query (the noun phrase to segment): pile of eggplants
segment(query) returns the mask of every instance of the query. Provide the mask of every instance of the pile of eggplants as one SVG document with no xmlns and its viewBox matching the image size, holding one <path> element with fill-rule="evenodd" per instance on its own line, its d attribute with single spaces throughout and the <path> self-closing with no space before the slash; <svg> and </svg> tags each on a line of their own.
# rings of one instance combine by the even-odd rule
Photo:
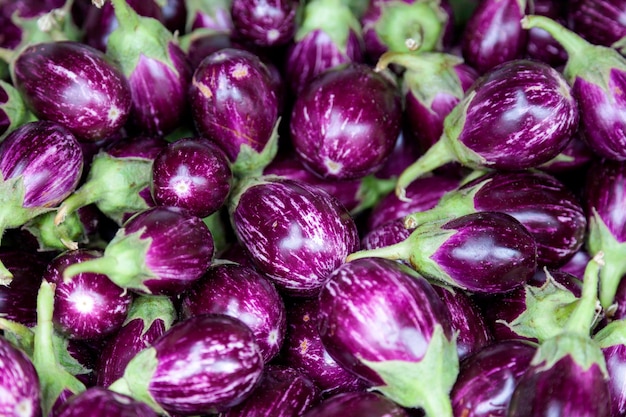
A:
<svg viewBox="0 0 626 417">
<path fill-rule="evenodd" d="M 626 0 L 16 0 L 0 3 L 0 416 L 15 417 L 331 417 L 535 417 L 626 417 L 626 211 Z"/>
</svg>

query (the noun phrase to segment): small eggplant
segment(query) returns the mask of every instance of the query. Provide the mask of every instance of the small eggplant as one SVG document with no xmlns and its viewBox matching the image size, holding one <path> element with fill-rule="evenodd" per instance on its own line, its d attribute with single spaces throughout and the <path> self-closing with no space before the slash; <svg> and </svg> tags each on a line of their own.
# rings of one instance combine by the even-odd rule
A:
<svg viewBox="0 0 626 417">
<path fill-rule="evenodd" d="M 626 3 L 622 0 L 573 0 L 568 2 L 567 15 L 567 21 L 572 30 L 593 44 L 616 48 L 623 54 L 626 50 L 624 47 L 624 41 L 626 37 L 626 25 L 623 20 L 623 13 L 626 8 Z"/>
<path fill-rule="evenodd" d="M 526 47 L 526 55 L 531 59 L 540 60 L 556 68 L 562 66 L 567 60 L 567 52 L 549 33 L 542 29 L 538 28 L 530 28 L 528 32 Z M 565 3 L 558 0 L 533 0 L 533 9 L 532 13 L 548 17 L 565 24 L 567 11 L 570 3 L 576 3 L 576 1 Z"/>
<path fill-rule="evenodd" d="M 373 229 L 371 229 L 361 238 L 361 247 L 366 250 L 381 248 L 399 243 L 409 238 L 414 229 L 405 227 L 403 219 L 399 218 L 385 223 Z"/>
<path fill-rule="evenodd" d="M 24 352 L 10 344 L 8 340 L 0 336 L 0 379 L 0 390 L 3 394 L 0 397 L 0 415 L 7 416 L 32 417 L 42 417 L 41 402 L 41 388 L 38 375 L 34 366 L 30 359 Z"/>
<path fill-rule="evenodd" d="M 335 360 L 352 372 L 364 378 L 374 385 L 373 389 L 379 391 L 403 407 L 423 408 L 427 416 L 452 416 L 449 394 L 458 372 L 458 359 L 455 340 L 445 305 L 428 281 L 406 266 L 396 262 L 378 258 L 367 258 L 344 263 L 331 274 L 319 297 L 319 331 L 324 346 Z M 428 375 L 428 379 L 421 379 L 418 375 Z"/>
<path fill-rule="evenodd" d="M 96 386 L 88 389 L 67 399 L 67 400 L 58 410 L 55 417 L 80 417 L 88 415 L 102 417 L 158 417 L 158 414 L 151 407 L 144 403 L 126 395 L 114 392 L 102 387 Z"/>
<path fill-rule="evenodd" d="M 162 294 L 173 295 L 188 288 L 201 277 L 212 261 L 214 246 L 212 236 L 206 224 L 199 218 L 174 207 L 154 207 L 138 213 L 125 222 L 105 248 L 103 256 L 75 263 L 66 267 L 63 273 L 64 280 L 72 279 L 75 275 L 87 272 L 91 272 L 103 274 L 120 287 L 142 294 Z"/>
<path fill-rule="evenodd" d="M 250 267 L 228 262 L 219 262 L 210 266 L 200 281 L 182 295 L 180 311 L 183 318 L 209 313 L 230 315 L 244 322 L 253 332 L 266 364 L 277 355 L 282 345 L 286 329 L 286 316 L 284 302 L 272 283 L 260 273 Z"/>
<path fill-rule="evenodd" d="M 611 322 L 595 334 L 593 338 L 599 344 L 605 359 L 609 380 L 609 387 L 611 399 L 611 417 L 617 417 L 626 414 L 626 392 L 624 389 L 624 370 L 626 366 L 626 321 L 621 319 Z"/>
<path fill-rule="evenodd" d="M 232 317 L 223 315 L 206 314 L 189 318 L 174 325 L 150 346 L 139 353 L 130 361 L 123 376 L 108 388 L 114 391 L 129 395 L 148 404 L 158 412 L 185 415 L 208 414 L 226 410 L 244 401 L 255 389 L 263 376 L 263 359 L 250 329 L 242 322 Z"/>
<path fill-rule="evenodd" d="M 559 154 L 571 139 L 578 126 L 579 115 L 577 103 L 565 78 L 555 69 L 538 61 L 512 60 L 498 66 L 479 78 L 444 120 L 444 132 L 439 140 L 422 156 L 398 177 L 396 192 L 402 198 L 406 186 L 418 177 L 450 162 L 457 161 L 464 166 L 475 169 L 518 170 L 532 168 L 550 160 Z"/>
<path fill-rule="evenodd" d="M 312 295 L 317 293 L 326 281 L 328 274 L 344 262 L 346 256 L 357 248 L 359 243 L 356 225 L 346 209 L 334 198 L 320 188 L 298 181 L 269 176 L 265 176 L 242 183 L 241 188 L 230 200 L 229 209 L 232 224 L 238 239 L 247 250 L 259 269 L 272 279 L 279 289 L 295 295 Z"/>
<path fill-rule="evenodd" d="M 391 400 L 380 394 L 373 392 L 353 392 L 339 394 L 329 397 L 303 415 L 303 417 L 343 417 L 348 416 L 371 417 L 409 417 L 406 411 Z"/>
<path fill-rule="evenodd" d="M 421 274 L 429 278 L 441 281 L 460 289 L 478 293 L 503 293 L 514 289 L 522 285 L 532 277 L 537 267 L 537 245 L 534 238 L 522 224 L 510 215 L 499 212 L 483 211 L 449 219 L 424 223 L 413 230 L 408 238 L 396 244 L 371 250 L 362 250 L 348 255 L 347 261 L 370 257 L 377 257 L 406 261 Z"/>
<path fill-rule="evenodd" d="M 297 16 L 299 0 L 232 0 L 231 15 L 234 26 L 234 37 L 240 37 L 257 45 L 265 47 L 274 47 L 284 45 L 293 40 L 298 25 Z"/>
<path fill-rule="evenodd" d="M 395 86 L 380 74 L 378 74 L 365 64 L 349 63 L 329 69 L 309 83 L 297 97 L 292 109 L 290 124 L 290 137 L 295 151 L 306 167 L 322 178 L 347 179 L 360 178 L 373 173 L 382 166 L 391 153 L 400 132 L 402 111 L 400 97 Z"/>
</svg>

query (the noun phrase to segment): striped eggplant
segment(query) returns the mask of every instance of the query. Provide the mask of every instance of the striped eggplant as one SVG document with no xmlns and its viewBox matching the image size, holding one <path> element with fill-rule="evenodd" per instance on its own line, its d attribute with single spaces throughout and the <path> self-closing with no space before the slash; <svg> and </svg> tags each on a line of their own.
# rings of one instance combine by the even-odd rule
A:
<svg viewBox="0 0 626 417">
<path fill-rule="evenodd" d="M 32 417 L 42 417 L 41 400 L 41 388 L 38 375 L 34 366 L 30 358 L 21 350 L 14 346 L 4 337 L 0 336 L 0 380 L 0 391 L 3 393 L 0 396 L 0 415 L 7 416 Z"/>
<path fill-rule="evenodd" d="M 300 2 L 296 0 L 232 0 L 231 9 L 231 16 L 234 27 L 234 37 L 241 38 L 254 44 L 264 47 L 275 47 L 284 45 L 293 40 L 298 25 L 297 14 Z"/>
<path fill-rule="evenodd" d="M 56 413 L 55 417 L 78 417 L 88 415 L 102 417 L 158 417 L 158 414 L 151 407 L 144 403 L 126 395 L 114 392 L 99 386 L 95 386 L 69 398 L 59 409 Z"/>
<path fill-rule="evenodd" d="M 348 415 L 352 415 L 362 417 L 407 417 L 410 415 L 402 408 L 384 396 L 374 392 L 353 392 L 339 394 L 329 397 L 303 415 L 303 417 L 343 417 Z"/>
<path fill-rule="evenodd" d="M 611 417 L 617 417 L 626 413 L 626 391 L 624 388 L 624 370 L 626 366 L 626 321 L 622 319 L 616 319 L 597 332 L 593 337 L 600 347 L 604 356 L 605 361 L 609 378 L 608 380 L 611 402 Z"/>
<path fill-rule="evenodd" d="M 567 21 L 572 30 L 593 44 L 616 48 L 621 52 L 625 52 L 624 43 L 626 36 L 626 24 L 623 19 L 623 14 L 626 9 L 626 2 L 623 0 L 572 0 L 567 2 Z"/>
</svg>

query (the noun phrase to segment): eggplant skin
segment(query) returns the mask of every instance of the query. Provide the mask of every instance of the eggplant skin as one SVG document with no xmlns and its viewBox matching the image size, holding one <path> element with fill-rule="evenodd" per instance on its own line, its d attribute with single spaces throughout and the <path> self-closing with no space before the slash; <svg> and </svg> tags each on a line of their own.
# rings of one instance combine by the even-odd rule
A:
<svg viewBox="0 0 626 417">
<path fill-rule="evenodd" d="M 337 394 L 328 398 L 318 405 L 309 410 L 303 417 L 344 417 L 348 416 L 371 417 L 408 417 L 407 412 L 402 408 L 389 399 L 378 393 L 366 391 L 354 392 Z"/>
<path fill-rule="evenodd" d="M 111 391 L 99 386 L 95 386 L 84 391 L 69 398 L 59 409 L 56 414 L 56 417 L 82 417 L 86 416 L 109 417 L 158 417 L 158 415 L 151 407 L 144 403 L 134 399 L 126 395 Z"/>
<path fill-rule="evenodd" d="M 0 415 L 5 416 L 36 417 L 41 417 L 42 413 L 40 405 L 41 397 L 41 392 L 39 379 L 36 371 L 32 363 L 25 353 L 11 345 L 7 340 L 0 336 Z"/>
</svg>

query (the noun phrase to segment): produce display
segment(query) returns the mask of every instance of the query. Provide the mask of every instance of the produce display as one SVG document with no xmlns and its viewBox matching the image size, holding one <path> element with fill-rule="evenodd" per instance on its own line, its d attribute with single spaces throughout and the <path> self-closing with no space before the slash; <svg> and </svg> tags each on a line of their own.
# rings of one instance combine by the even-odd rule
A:
<svg viewBox="0 0 626 417">
<path fill-rule="evenodd" d="M 0 417 L 626 417 L 626 84 L 626 0 L 0 0 Z"/>
</svg>

